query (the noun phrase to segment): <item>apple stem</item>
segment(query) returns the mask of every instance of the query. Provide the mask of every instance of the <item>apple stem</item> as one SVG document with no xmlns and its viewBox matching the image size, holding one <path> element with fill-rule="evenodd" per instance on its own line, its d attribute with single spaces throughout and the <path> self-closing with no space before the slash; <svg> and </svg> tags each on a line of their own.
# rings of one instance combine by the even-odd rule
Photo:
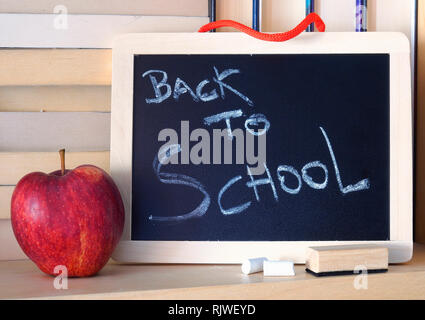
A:
<svg viewBox="0 0 425 320">
<path fill-rule="evenodd" d="M 65 149 L 63 149 L 59 150 L 59 151 L 61 163 L 61 175 L 64 175 L 65 173 Z"/>
</svg>

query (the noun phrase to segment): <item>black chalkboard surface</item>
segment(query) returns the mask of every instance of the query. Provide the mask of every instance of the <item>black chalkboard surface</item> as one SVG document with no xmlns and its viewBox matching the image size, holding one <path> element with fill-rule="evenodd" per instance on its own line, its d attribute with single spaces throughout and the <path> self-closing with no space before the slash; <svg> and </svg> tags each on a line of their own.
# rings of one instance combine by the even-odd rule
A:
<svg viewBox="0 0 425 320">
<path fill-rule="evenodd" d="M 389 165 L 389 54 L 331 54 L 275 55 L 134 55 L 132 206 L 131 239 L 138 240 L 247 241 L 389 240 Z M 246 167 L 256 167 L 255 161 L 248 162 L 248 136 L 254 143 L 254 156 L 261 153 L 260 136 L 267 142 L 263 163 L 256 163 L 264 172 L 257 176 Z M 189 141 L 189 135 L 198 133 L 197 128 L 209 133 L 209 156 L 205 148 L 198 153 L 200 138 Z M 224 164 L 224 139 L 231 141 L 233 154 L 230 163 Z M 211 163 L 195 164 L 190 153 L 209 159 Z M 174 141 L 169 132 L 176 132 L 178 145 L 170 149 L 163 146 Z M 225 130 L 222 140 L 214 140 L 213 129 Z M 178 164 L 160 162 L 172 156 L 178 160 Z M 245 151 L 237 151 L 237 141 L 244 141 Z M 235 129 L 240 129 L 245 140 L 237 140 Z M 160 131 L 166 136 L 165 141 L 159 141 Z M 218 141 L 222 142 L 221 148 L 213 148 Z M 214 157 L 222 163 L 213 165 Z M 236 154 L 242 155 L 238 162 Z"/>
</svg>

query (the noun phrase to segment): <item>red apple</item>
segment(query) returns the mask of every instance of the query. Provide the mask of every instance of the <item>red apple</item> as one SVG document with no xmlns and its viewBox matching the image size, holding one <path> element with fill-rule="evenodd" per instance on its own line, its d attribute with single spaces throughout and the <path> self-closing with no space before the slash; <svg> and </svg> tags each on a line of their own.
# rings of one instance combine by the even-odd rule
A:
<svg viewBox="0 0 425 320">
<path fill-rule="evenodd" d="M 66 266 L 69 277 L 81 277 L 94 275 L 107 263 L 122 234 L 124 222 L 124 207 L 119 191 L 112 179 L 104 170 L 92 165 L 83 165 L 71 170 L 65 170 L 64 157 L 64 150 L 60 150 L 63 169 L 49 174 L 35 172 L 28 174 L 21 179 L 13 192 L 11 206 L 11 215 L 13 231 L 19 244 L 27 256 L 44 272 L 51 275 L 55 275 L 54 270 L 56 266 L 61 265 Z"/>
</svg>

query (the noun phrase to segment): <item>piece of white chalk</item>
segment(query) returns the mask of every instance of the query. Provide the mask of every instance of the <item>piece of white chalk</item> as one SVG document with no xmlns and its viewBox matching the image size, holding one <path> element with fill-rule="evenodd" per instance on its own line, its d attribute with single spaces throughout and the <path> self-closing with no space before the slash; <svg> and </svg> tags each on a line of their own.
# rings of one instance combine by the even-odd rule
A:
<svg viewBox="0 0 425 320">
<path fill-rule="evenodd" d="M 295 264 L 291 261 L 268 261 L 268 260 L 263 262 L 264 277 L 265 276 L 295 276 L 294 265 Z"/>
<path fill-rule="evenodd" d="M 263 262 L 268 260 L 266 259 L 268 258 L 262 257 L 259 258 L 249 259 L 243 262 L 242 265 L 241 270 L 242 268 L 242 273 L 246 274 L 250 274 L 263 271 Z"/>
</svg>

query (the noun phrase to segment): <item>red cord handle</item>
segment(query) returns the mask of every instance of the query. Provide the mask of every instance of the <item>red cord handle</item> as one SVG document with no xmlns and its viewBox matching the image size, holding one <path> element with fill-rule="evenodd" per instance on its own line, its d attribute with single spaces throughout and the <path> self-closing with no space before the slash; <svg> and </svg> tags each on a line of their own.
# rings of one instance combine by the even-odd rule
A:
<svg viewBox="0 0 425 320">
<path fill-rule="evenodd" d="M 213 29 L 224 27 L 232 27 L 249 35 L 255 38 L 266 41 L 282 42 L 293 38 L 297 36 L 305 30 L 311 23 L 315 24 L 319 32 L 325 32 L 325 24 L 318 14 L 314 13 L 310 13 L 304 20 L 291 30 L 283 33 L 277 33 L 271 34 L 259 32 L 249 27 L 232 20 L 220 20 L 206 24 L 199 29 L 198 32 L 205 32 L 209 31 Z"/>
</svg>

